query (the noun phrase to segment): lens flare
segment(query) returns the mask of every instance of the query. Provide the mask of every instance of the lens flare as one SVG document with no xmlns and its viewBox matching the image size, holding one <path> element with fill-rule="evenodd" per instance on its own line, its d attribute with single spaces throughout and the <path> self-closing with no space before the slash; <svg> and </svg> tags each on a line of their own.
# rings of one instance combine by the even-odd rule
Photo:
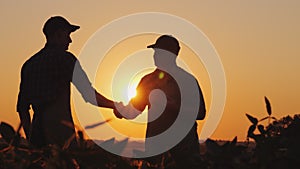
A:
<svg viewBox="0 0 300 169">
<path fill-rule="evenodd" d="M 135 97 L 137 93 L 136 90 L 136 88 L 138 84 L 139 83 L 135 81 L 131 83 L 130 83 L 127 90 L 127 94 L 128 100 L 129 100 Z"/>
</svg>

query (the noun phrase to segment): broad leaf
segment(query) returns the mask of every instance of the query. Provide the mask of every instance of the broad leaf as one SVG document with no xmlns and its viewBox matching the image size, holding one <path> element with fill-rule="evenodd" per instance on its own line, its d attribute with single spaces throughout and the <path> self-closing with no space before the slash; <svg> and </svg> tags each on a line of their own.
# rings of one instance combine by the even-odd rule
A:
<svg viewBox="0 0 300 169">
<path fill-rule="evenodd" d="M 254 132 L 256 128 L 256 125 L 251 125 L 248 130 L 248 137 L 250 137 L 254 135 L 253 131 Z"/>
<path fill-rule="evenodd" d="M 247 118 L 251 121 L 252 124 L 257 125 L 258 121 L 258 119 L 248 114 L 246 114 Z"/>
<path fill-rule="evenodd" d="M 265 98 L 266 107 L 268 115 L 270 116 L 272 114 L 271 105 L 267 97 L 265 95 L 264 99 Z"/>
<path fill-rule="evenodd" d="M 257 127 L 261 134 L 265 134 L 265 130 L 263 125 L 258 125 Z"/>
</svg>

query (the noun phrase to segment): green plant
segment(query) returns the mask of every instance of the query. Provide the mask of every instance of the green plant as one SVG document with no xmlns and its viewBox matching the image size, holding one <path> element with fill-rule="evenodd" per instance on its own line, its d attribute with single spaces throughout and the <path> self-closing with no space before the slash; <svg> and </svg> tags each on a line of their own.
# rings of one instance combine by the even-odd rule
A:
<svg viewBox="0 0 300 169">
<path fill-rule="evenodd" d="M 249 138 L 253 139 L 257 145 L 253 151 L 253 158 L 257 163 L 257 167 L 264 168 L 294 168 L 300 165 L 295 159 L 296 155 L 300 155 L 298 150 L 296 154 L 293 150 L 295 149 L 299 150 L 299 144 L 298 144 L 300 140 L 297 136 L 300 129 L 299 115 L 295 115 L 294 119 L 289 116 L 283 118 L 279 120 L 272 116 L 272 111 L 270 101 L 265 97 L 266 108 L 268 116 L 263 118 L 259 120 L 256 118 L 248 114 L 246 114 L 247 117 L 252 124 L 248 130 L 247 137 L 249 142 Z M 268 124 L 266 127 L 259 123 L 267 119 L 268 119 Z M 256 129 L 260 132 L 257 134 L 255 133 Z M 294 142 L 297 141 L 297 144 Z"/>
<path fill-rule="evenodd" d="M 110 153 L 106 151 L 100 147 L 90 140 L 85 140 L 82 131 L 78 130 L 77 135 L 79 136 L 73 136 L 68 139 L 63 147 L 56 145 L 49 145 L 38 149 L 28 143 L 24 138 L 20 137 L 19 131 L 21 130 L 19 126 L 16 132 L 12 126 L 7 123 L 2 122 L 0 125 L 0 133 L 2 137 L 0 140 L 0 168 L 3 169 L 72 169 L 87 168 L 94 169 L 98 168 L 109 169 L 124 169 L 135 168 L 130 165 L 128 161 L 119 156 Z M 127 140 L 123 140 L 122 142 L 109 142 L 115 147 L 120 147 L 120 150 L 126 143 L 127 145 Z M 78 147 L 72 148 L 69 147 L 69 143 L 74 139 L 78 139 Z M 68 125 L 67 123 L 64 125 Z"/>
<path fill-rule="evenodd" d="M 220 168 L 225 169 L 232 169 L 247 168 L 249 159 L 249 157 L 247 153 L 247 146 L 245 145 L 238 145 L 237 142 L 237 137 L 236 137 L 231 141 L 226 141 L 223 143 L 218 143 L 218 141 L 210 140 L 212 139 L 207 139 L 205 143 L 206 145 L 207 152 L 206 152 L 205 156 L 209 162 L 209 166 L 212 168 L 216 168 L 216 169 Z"/>
<path fill-rule="evenodd" d="M 207 169 L 272 169 L 283 169 L 281 168 L 295 169 L 299 168 L 300 164 L 299 160 L 300 154 L 300 115 L 288 116 L 278 119 L 273 116 L 271 104 L 267 97 L 264 98 L 266 104 L 267 116 L 259 119 L 248 114 L 245 115 L 249 120 L 251 124 L 247 132 L 248 142 L 238 142 L 236 137 L 230 141 L 218 141 L 209 139 L 204 143 L 200 145 L 202 152 L 195 159 L 201 161 L 200 168 Z M 99 168 L 108 169 L 131 169 L 154 168 L 175 169 L 177 166 L 171 156 L 164 156 L 157 165 L 148 165 L 147 159 L 134 159 L 121 157 L 110 153 L 106 151 L 97 145 L 91 140 L 86 140 L 82 131 L 76 126 L 77 133 L 68 139 L 63 147 L 55 145 L 49 145 L 40 149 L 36 149 L 23 138 L 19 135 L 20 125 L 15 131 L 12 126 L 7 123 L 2 122 L 0 125 L 0 133 L 2 137 L 0 140 L 0 169 L 52 169 L 56 168 L 63 169 L 95 169 Z M 104 143 L 122 150 L 129 140 L 126 139 L 120 142 L 111 139 L 103 142 Z M 107 121 L 94 124 L 86 127 L 86 129 L 94 128 L 102 125 Z M 78 145 L 76 148 L 70 148 L 70 142 L 76 138 Z M 73 125 L 65 122 L 61 122 L 67 126 L 73 127 Z M 269 120 L 266 126 L 262 125 L 264 120 Z"/>
</svg>

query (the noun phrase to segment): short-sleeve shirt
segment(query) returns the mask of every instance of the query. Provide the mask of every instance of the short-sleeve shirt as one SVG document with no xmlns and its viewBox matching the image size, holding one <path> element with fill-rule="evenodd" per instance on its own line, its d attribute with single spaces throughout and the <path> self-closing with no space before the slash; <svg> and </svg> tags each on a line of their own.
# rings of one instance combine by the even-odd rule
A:
<svg viewBox="0 0 300 169">
<path fill-rule="evenodd" d="M 171 75 L 166 72 L 159 69 L 156 69 L 155 71 L 143 77 L 137 87 L 137 93 L 136 97 L 131 100 L 131 102 L 135 108 L 142 111 L 147 104 L 149 109 L 151 109 L 151 104 L 149 100 L 149 95 L 154 89 L 158 89 L 164 92 L 167 99 L 166 107 L 159 117 L 157 118 L 154 117 L 152 118 L 153 114 L 148 113 L 148 119 L 153 119 L 155 118 L 155 120 L 148 122 L 147 125 L 146 137 L 151 137 L 160 134 L 169 128 L 173 124 L 177 117 L 179 112 L 181 100 L 180 90 L 175 80 Z M 156 102 L 155 104 L 164 104 L 162 103 Z"/>
<path fill-rule="evenodd" d="M 155 71 L 143 77 L 137 87 L 137 94 L 130 102 L 137 110 L 143 111 L 147 105 L 148 107 L 148 120 L 146 132 L 146 152 L 148 148 L 149 149 L 156 149 L 159 142 L 155 141 L 148 141 L 147 138 L 159 135 L 169 129 L 176 120 L 179 114 L 182 105 L 180 89 L 176 80 L 168 73 L 160 69 L 156 69 Z M 190 130 L 182 140 L 174 147 L 170 151 L 173 157 L 177 160 L 183 157 L 188 157 L 195 153 L 199 153 L 199 146 L 197 130 L 197 124 L 195 119 Z M 198 113 L 197 120 L 201 120 L 204 119 L 206 110 L 204 101 L 201 89 L 196 79 L 190 74 L 177 66 L 176 70 L 181 76 L 185 78 L 183 80 L 195 82 L 198 88 L 198 91 L 191 91 L 194 92 L 199 92 L 198 98 L 200 102 L 198 112 L 191 112 L 193 109 L 183 109 L 188 111 L 184 112 L 185 113 Z M 162 101 L 161 103 L 159 98 L 151 98 L 151 102 L 149 97 L 154 89 L 159 89 L 165 94 L 166 98 L 166 103 Z M 150 111 L 152 106 L 156 106 L 163 107 L 159 104 L 166 104 L 164 110 L 158 117 L 155 111 Z M 185 125 L 185 124 L 181 122 L 181 125 Z"/>
</svg>

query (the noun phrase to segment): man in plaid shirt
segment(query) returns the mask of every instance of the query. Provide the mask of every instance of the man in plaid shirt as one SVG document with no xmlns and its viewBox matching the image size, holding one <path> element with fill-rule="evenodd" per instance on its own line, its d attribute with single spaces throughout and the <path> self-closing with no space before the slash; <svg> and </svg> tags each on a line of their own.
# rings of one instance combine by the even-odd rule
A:
<svg viewBox="0 0 300 169">
<path fill-rule="evenodd" d="M 81 93 L 85 101 L 97 106 L 115 109 L 114 102 L 106 98 L 97 92 L 92 86 L 86 74 L 81 67 L 76 57 L 71 53 L 67 51 L 69 45 L 72 41 L 70 37 L 70 33 L 75 31 L 81 27 L 72 25 L 64 18 L 60 16 L 55 16 L 47 20 L 43 28 L 43 32 L 46 36 L 47 42 L 44 48 L 27 60 L 22 67 L 21 72 L 21 79 L 20 88 L 17 105 L 17 111 L 21 120 L 27 139 L 35 146 L 40 147 L 50 144 L 56 144 L 62 147 L 66 141 L 75 134 L 74 124 L 71 113 L 70 102 L 70 82 L 72 82 Z M 30 104 L 34 112 L 33 118 L 31 123 L 29 112 Z M 73 71 L 76 66 L 76 78 L 73 79 Z M 76 143 L 73 138 L 72 146 Z M 68 125 L 62 123 L 64 123 L 70 124 Z"/>
</svg>

